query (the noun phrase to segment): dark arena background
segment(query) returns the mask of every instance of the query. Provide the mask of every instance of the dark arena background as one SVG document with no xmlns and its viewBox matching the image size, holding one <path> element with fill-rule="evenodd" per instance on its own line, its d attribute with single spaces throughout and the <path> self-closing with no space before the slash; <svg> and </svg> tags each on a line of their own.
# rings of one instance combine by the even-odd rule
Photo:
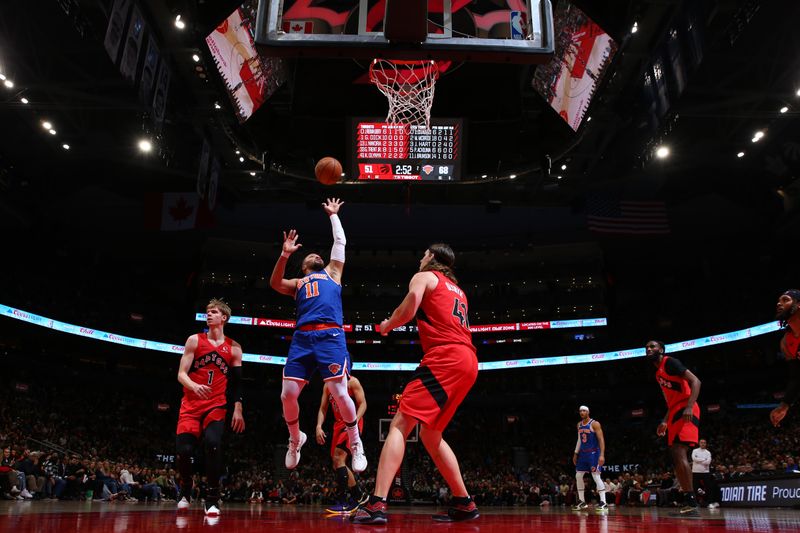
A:
<svg viewBox="0 0 800 533">
<path fill-rule="evenodd" d="M 389 492 L 386 531 L 646 531 L 800 531 L 800 406 L 793 404 L 777 427 L 769 417 L 797 383 L 797 370 L 780 349 L 784 334 L 775 312 L 780 295 L 800 283 L 800 3 L 756 0 L 455 0 L 431 0 L 418 32 L 414 10 L 390 0 L 213 1 L 209 0 L 33 0 L 0 3 L 0 204 L 4 242 L 0 283 L 0 530 L 9 532 L 296 531 L 370 529 L 328 509 L 339 503 L 329 447 L 314 440 L 323 382 L 316 374 L 300 395 L 300 427 L 309 437 L 296 470 L 284 467 L 289 435 L 282 411 L 282 371 L 295 327 L 295 304 L 270 287 L 270 274 L 282 251 L 283 232 L 296 228 L 302 248 L 288 259 L 286 278 L 301 277 L 301 258 L 312 251 L 329 261 L 333 236 L 322 202 L 339 197 L 347 244 L 341 291 L 347 347 L 368 403 L 362 436 L 369 467 L 355 478 L 366 494 L 374 490 L 381 451 L 398 399 L 423 355 L 415 320 L 383 337 L 377 327 L 401 303 L 429 245 L 443 241 L 455 250 L 455 274 L 469 301 L 468 320 L 480 367 L 477 380 L 444 433 L 481 517 L 447 524 L 430 519 L 454 505 L 450 489 L 414 432 Z M 233 310 L 224 332 L 243 346 L 243 432 L 223 434 L 219 515 L 206 516 L 205 448 L 197 447 L 191 507 L 182 511 L 175 436 L 183 389 L 176 379 L 187 336 L 206 331 L 206 303 L 222 298 Z M 710 474 L 694 477 L 698 512 L 680 515 L 684 503 L 666 439 L 655 432 L 668 410 L 643 347 L 656 338 L 701 381 L 699 433 L 711 454 Z M 607 510 L 601 510 L 596 483 L 586 476 L 585 510 L 572 511 L 580 500 L 572 460 L 581 404 L 603 425 Z M 431 80 L 398 78 L 394 94 L 382 95 L 369 68 L 374 58 L 416 60 L 438 69 L 435 91 L 413 109 L 423 117 L 387 117 L 389 98 L 405 99 Z M 314 176 L 315 162 L 329 155 L 342 163 L 341 181 L 326 186 Z"/>
</svg>

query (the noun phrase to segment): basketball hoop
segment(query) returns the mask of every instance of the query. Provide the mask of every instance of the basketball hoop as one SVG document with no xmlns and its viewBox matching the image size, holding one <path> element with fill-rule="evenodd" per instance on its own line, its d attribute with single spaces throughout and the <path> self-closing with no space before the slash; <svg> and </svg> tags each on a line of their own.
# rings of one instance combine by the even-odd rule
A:
<svg viewBox="0 0 800 533">
<path fill-rule="evenodd" d="M 426 60 L 407 61 L 399 60 L 374 59 L 369 68 L 370 80 L 387 98 L 389 102 L 389 110 L 387 115 L 386 122 L 392 124 L 403 124 L 421 126 L 426 129 L 430 129 L 430 112 L 434 96 L 435 84 L 439 76 L 439 69 L 436 61 Z"/>
</svg>

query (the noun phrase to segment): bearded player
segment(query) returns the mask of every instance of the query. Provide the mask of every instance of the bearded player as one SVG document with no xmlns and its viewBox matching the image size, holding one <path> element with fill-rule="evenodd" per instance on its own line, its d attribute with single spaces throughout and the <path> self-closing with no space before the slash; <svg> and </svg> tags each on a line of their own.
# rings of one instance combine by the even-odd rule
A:
<svg viewBox="0 0 800 533">
<path fill-rule="evenodd" d="M 786 415 L 789 409 L 800 397 L 800 313 L 797 312 L 800 305 L 800 290 L 790 289 L 781 294 L 777 302 L 776 317 L 780 322 L 785 331 L 780 343 L 780 348 L 786 359 L 787 365 L 788 383 L 782 400 L 779 406 L 772 410 L 770 414 L 770 420 L 777 428 Z"/>
</svg>

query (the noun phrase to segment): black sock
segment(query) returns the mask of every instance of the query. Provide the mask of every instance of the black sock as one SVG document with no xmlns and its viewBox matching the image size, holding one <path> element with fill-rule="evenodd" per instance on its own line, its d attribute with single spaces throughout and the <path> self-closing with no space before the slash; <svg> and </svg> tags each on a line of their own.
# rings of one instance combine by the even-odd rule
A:
<svg viewBox="0 0 800 533">
<path fill-rule="evenodd" d="M 372 504 L 380 502 L 386 503 L 386 498 L 384 498 L 378 497 L 374 495 L 370 495 L 368 504 Z"/>
<path fill-rule="evenodd" d="M 345 498 L 347 490 L 348 476 L 348 472 L 347 467 L 342 467 L 335 469 L 335 479 L 337 487 L 336 493 L 338 498 L 343 502 Z"/>
<path fill-rule="evenodd" d="M 352 498 L 357 501 L 361 500 L 363 496 L 363 491 L 362 491 L 360 486 L 356 483 L 354 486 L 349 488 L 350 493 Z"/>
<path fill-rule="evenodd" d="M 688 505 L 696 505 L 696 502 L 695 497 L 693 492 L 685 492 L 684 495 L 684 503 Z"/>
<path fill-rule="evenodd" d="M 469 496 L 465 496 L 467 497 L 452 497 L 451 500 L 451 504 L 454 505 L 462 505 L 466 506 L 467 505 L 471 502 L 471 497 Z"/>
</svg>

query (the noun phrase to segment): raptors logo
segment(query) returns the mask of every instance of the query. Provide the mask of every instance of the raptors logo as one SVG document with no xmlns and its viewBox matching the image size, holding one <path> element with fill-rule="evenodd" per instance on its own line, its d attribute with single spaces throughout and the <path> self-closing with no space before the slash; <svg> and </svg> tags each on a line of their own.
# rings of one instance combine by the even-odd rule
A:
<svg viewBox="0 0 800 533">
<path fill-rule="evenodd" d="M 339 370 L 341 369 L 341 365 L 339 364 L 333 363 L 327 366 L 330 372 L 334 375 L 338 374 Z"/>
</svg>

